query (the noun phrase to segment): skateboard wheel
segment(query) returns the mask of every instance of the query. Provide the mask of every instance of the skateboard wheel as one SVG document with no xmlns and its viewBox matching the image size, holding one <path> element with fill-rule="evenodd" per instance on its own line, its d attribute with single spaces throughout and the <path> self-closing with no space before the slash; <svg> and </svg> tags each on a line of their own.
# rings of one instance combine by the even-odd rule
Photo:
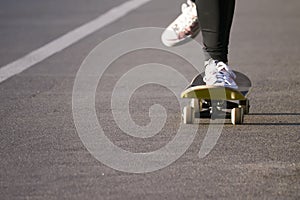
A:
<svg viewBox="0 0 300 200">
<path fill-rule="evenodd" d="M 240 102 L 240 105 L 243 109 L 244 110 L 244 114 L 249 114 L 250 107 L 249 100 L 247 99 L 245 100 Z"/>
<path fill-rule="evenodd" d="M 194 120 L 194 109 L 190 106 L 185 106 L 183 110 L 183 120 L 184 124 L 193 124 Z"/>
<path fill-rule="evenodd" d="M 233 108 L 231 111 L 231 118 L 232 124 L 242 124 L 244 119 L 244 113 L 243 108 Z"/>
<path fill-rule="evenodd" d="M 192 99 L 190 104 L 192 108 L 193 108 L 195 113 L 200 112 L 202 109 L 202 101 L 198 99 Z"/>
</svg>

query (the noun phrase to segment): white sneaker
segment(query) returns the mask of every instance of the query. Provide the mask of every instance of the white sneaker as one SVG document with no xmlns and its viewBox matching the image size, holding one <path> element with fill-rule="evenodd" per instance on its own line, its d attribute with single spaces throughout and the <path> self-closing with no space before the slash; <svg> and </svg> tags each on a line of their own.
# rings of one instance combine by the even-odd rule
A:
<svg viewBox="0 0 300 200">
<path fill-rule="evenodd" d="M 200 30 L 199 24 L 197 16 L 197 12 L 196 5 L 191 0 L 187 0 L 187 3 L 183 3 L 182 6 L 182 12 L 166 29 L 163 33 L 161 38 L 164 45 L 168 46 L 169 47 L 177 45 L 179 43 L 184 42 L 188 39 L 196 37 Z"/>
<path fill-rule="evenodd" d="M 205 62 L 205 75 L 203 79 L 204 82 L 206 82 L 206 85 L 209 85 L 227 87 L 237 89 L 238 87 L 234 80 L 236 77 L 235 73 L 230 69 L 230 67 L 223 62 L 216 61 L 216 60 L 211 59 Z"/>
</svg>

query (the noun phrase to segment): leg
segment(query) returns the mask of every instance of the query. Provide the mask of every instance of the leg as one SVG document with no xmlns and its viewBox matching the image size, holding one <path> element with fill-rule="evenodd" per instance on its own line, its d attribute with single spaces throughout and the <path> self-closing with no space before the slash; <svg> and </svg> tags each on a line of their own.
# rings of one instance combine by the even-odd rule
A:
<svg viewBox="0 0 300 200">
<path fill-rule="evenodd" d="M 227 56 L 226 57 L 227 59 L 228 51 L 229 41 L 231 28 L 234 14 L 235 2 L 235 0 L 220 0 L 221 12 L 221 16 L 222 20 L 221 25 L 223 31 L 222 32 L 222 40 L 224 48 L 223 49 L 223 54 Z"/>
<path fill-rule="evenodd" d="M 235 0 L 195 0 L 197 7 L 198 18 L 200 23 L 200 28 L 202 32 L 204 49 L 203 47 L 205 56 L 207 60 L 211 58 L 228 63 L 228 58 L 227 56 L 228 52 L 229 38 L 232 21 L 234 12 Z"/>
</svg>

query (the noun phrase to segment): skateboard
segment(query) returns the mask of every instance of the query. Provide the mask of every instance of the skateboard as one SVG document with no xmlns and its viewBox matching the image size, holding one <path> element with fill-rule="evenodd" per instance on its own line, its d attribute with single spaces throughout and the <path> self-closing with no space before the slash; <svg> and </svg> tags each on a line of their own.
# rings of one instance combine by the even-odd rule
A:
<svg viewBox="0 0 300 200">
<path fill-rule="evenodd" d="M 239 87 L 238 89 L 234 89 L 226 87 L 214 86 L 207 86 L 203 80 L 204 72 L 200 74 L 193 79 L 191 83 L 181 94 L 181 98 L 187 98 L 191 99 L 190 104 L 184 107 L 182 115 L 183 117 L 183 122 L 186 124 L 193 124 L 196 118 L 209 118 L 213 119 L 222 118 L 231 118 L 232 124 L 242 124 L 244 120 L 244 115 L 249 113 L 250 105 L 249 100 L 247 97 L 251 88 L 252 84 L 249 78 L 244 74 L 235 70 L 234 72 L 236 75 L 235 81 Z"/>
</svg>

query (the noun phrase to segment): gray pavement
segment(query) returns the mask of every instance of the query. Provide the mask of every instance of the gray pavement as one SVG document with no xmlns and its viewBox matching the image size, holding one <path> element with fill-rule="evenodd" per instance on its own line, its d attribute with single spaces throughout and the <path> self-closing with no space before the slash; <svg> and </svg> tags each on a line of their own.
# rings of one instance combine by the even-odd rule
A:
<svg viewBox="0 0 300 200">
<path fill-rule="evenodd" d="M 168 167 L 150 173 L 134 174 L 117 171 L 101 163 L 90 154 L 78 136 L 72 116 L 72 92 L 75 76 L 83 60 L 96 45 L 112 35 L 135 27 L 164 27 L 175 18 L 179 11 L 181 1 L 161 0 L 153 1 L 141 7 L 79 42 L 0 84 L 0 199 L 7 199 L 300 199 L 300 105 L 299 100 L 300 72 L 299 68 L 300 42 L 300 1 L 266 0 L 237 0 L 236 13 L 232 30 L 230 53 L 230 63 L 235 69 L 248 75 L 253 83 L 253 88 L 249 97 L 251 102 L 250 115 L 246 116 L 244 125 L 233 126 L 227 121 L 222 130 L 221 136 L 210 154 L 201 160 L 197 155 L 208 128 L 208 124 L 200 124 L 192 144 L 182 156 Z M 150 121 L 148 111 L 151 104 L 158 103 L 164 106 L 168 114 L 167 122 L 161 132 L 153 137 L 145 139 L 131 137 L 123 133 L 114 121 L 111 111 L 110 98 L 114 85 L 122 75 L 135 66 L 146 63 L 154 62 L 172 66 L 191 81 L 196 72 L 185 60 L 166 52 L 148 49 L 129 53 L 121 57 L 112 64 L 101 79 L 96 96 L 96 109 L 99 120 L 107 137 L 118 146 L 131 152 L 148 152 L 161 148 L 174 138 L 180 123 L 180 111 L 178 103 L 173 94 L 165 88 L 155 85 L 148 85 L 138 89 L 131 99 L 130 110 L 133 120 L 140 125 L 147 125 Z M 104 0 L 71 1 L 67 0 L 55 1 L 14 1 L 2 0 L 0 10 L 0 66 L 7 64 L 98 16 L 125 1 L 119 0 L 112 1 Z"/>
</svg>

